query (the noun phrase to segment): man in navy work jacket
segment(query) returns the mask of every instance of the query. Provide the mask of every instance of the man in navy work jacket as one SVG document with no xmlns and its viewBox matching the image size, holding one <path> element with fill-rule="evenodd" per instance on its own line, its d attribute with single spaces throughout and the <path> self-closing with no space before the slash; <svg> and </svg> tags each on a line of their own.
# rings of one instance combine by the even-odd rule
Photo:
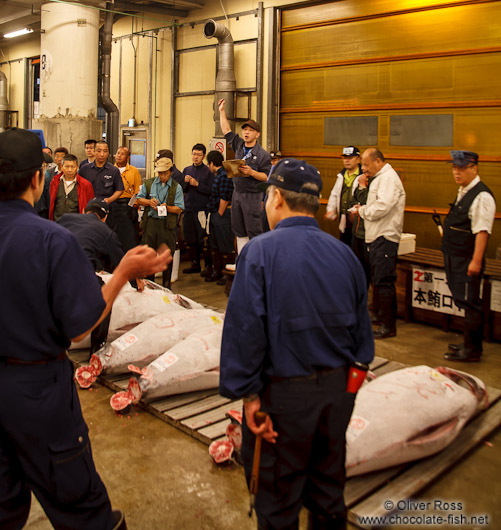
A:
<svg viewBox="0 0 501 530">
<path fill-rule="evenodd" d="M 0 313 L 0 326 L 3 332 L 0 361 L 0 527 L 4 530 L 19 529 L 24 526 L 30 511 L 31 491 L 36 496 L 54 527 L 87 530 L 91 528 L 107 530 L 127 528 L 121 511 L 112 511 L 107 491 L 94 466 L 87 426 L 83 418 L 73 379 L 72 365 L 65 353 L 71 342 L 81 340 L 107 315 L 116 296 L 128 279 L 165 269 L 170 257 L 169 251 L 159 257 L 153 249 L 138 246 L 127 254 L 116 269 L 113 279 L 101 289 L 89 261 L 73 235 L 57 224 L 39 217 L 32 206 L 43 191 L 44 179 L 40 170 L 43 161 L 41 141 L 31 132 L 14 128 L 0 135 L 0 269 L 7 280 L 2 289 L 2 309 Z"/>
<path fill-rule="evenodd" d="M 354 395 L 346 392 L 348 367 L 355 362 L 370 363 L 374 354 L 374 344 L 367 306 L 367 290 L 364 274 L 358 259 L 346 245 L 320 229 L 314 217 L 318 209 L 322 182 L 317 169 L 303 161 L 283 159 L 276 166 L 268 182 L 259 185 L 268 188 L 266 211 L 271 231 L 251 240 L 243 249 L 230 295 L 225 320 L 221 353 L 220 394 L 232 398 L 244 398 L 244 409 L 242 454 L 248 482 L 251 473 L 255 435 L 262 434 L 267 443 L 263 443 L 256 507 L 259 529 L 298 529 L 298 514 L 304 504 L 310 511 L 310 528 L 345 529 L 346 513 L 343 496 L 345 477 L 345 432 L 354 406 Z M 258 427 L 253 416 L 258 409 L 269 413 L 266 421 Z"/>
<path fill-rule="evenodd" d="M 492 192 L 478 177 L 478 154 L 470 151 L 451 151 L 453 178 L 460 187 L 455 202 L 451 204 L 451 208 L 445 220 L 442 247 L 447 281 L 456 305 L 465 310 L 464 329 L 464 342 L 460 344 L 449 344 L 449 352 L 445 354 L 445 358 L 451 361 L 474 362 L 479 361 L 482 353 L 483 323 L 483 314 L 480 293 L 481 278 L 485 267 L 485 253 L 489 235 L 492 231 L 496 210 L 496 204 Z"/>
<path fill-rule="evenodd" d="M 107 143 L 103 141 L 97 141 L 95 148 L 95 161 L 82 166 L 79 170 L 80 175 L 90 181 L 94 189 L 95 197 L 106 202 L 110 207 L 110 212 L 107 219 L 107 223 L 110 228 L 116 231 L 120 219 L 120 215 L 115 215 L 113 203 L 121 196 L 124 191 L 124 187 L 122 177 L 119 169 L 108 161 L 109 155 L 109 148 Z"/>
</svg>

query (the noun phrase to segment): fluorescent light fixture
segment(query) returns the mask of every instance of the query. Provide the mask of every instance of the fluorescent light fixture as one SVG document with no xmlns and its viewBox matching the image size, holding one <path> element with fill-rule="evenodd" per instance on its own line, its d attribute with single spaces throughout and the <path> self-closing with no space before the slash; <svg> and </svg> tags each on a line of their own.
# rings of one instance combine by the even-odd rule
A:
<svg viewBox="0 0 501 530">
<path fill-rule="evenodd" d="M 8 33 L 4 34 L 4 38 L 12 38 L 28 34 L 33 32 L 33 29 L 29 28 L 23 28 L 23 29 Z"/>
</svg>

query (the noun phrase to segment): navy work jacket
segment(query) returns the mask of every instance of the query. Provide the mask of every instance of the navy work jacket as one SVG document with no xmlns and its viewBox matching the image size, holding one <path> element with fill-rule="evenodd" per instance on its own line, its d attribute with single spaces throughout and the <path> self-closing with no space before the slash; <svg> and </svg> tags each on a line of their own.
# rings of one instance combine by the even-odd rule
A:
<svg viewBox="0 0 501 530">
<path fill-rule="evenodd" d="M 124 254 L 117 234 L 104 223 L 93 213 L 86 213 L 82 214 L 74 213 L 66 213 L 58 220 L 58 224 L 70 231 L 75 237 L 93 265 L 95 271 L 104 271 L 112 273 L 121 260 Z"/>
<path fill-rule="evenodd" d="M 27 361 L 37 361 L 56 357 L 65 351 L 70 344 L 70 340 L 88 330 L 98 319 L 105 307 L 99 284 L 89 260 L 73 235 L 56 223 L 39 217 L 29 202 L 20 200 L 0 201 L 0 268 L 3 280 L 0 315 L 0 328 L 2 332 L 2 345 L 0 349 L 0 357 L 11 357 Z"/>
<path fill-rule="evenodd" d="M 113 193 L 119 190 L 124 190 L 123 180 L 118 168 L 107 161 L 102 167 L 97 167 L 94 160 L 93 162 L 83 165 L 79 170 L 79 174 L 92 183 L 96 198 L 101 199 L 107 198 L 113 195 Z"/>
<path fill-rule="evenodd" d="M 220 381 L 220 393 L 224 396 L 235 398 L 261 392 L 270 377 L 298 377 L 310 375 L 316 370 L 334 368 L 358 361 L 368 364 L 374 357 L 374 343 L 367 303 L 367 292 L 365 276 L 359 261 L 348 246 L 321 230 L 313 217 L 298 216 L 281 220 L 272 231 L 251 239 L 239 256 L 236 273 L 229 299 L 225 319 L 221 352 Z"/>
</svg>

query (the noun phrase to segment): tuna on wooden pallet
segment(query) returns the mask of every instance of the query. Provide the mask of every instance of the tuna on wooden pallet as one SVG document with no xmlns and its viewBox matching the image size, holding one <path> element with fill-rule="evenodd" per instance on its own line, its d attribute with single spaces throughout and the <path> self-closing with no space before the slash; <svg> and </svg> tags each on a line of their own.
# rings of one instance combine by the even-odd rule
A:
<svg viewBox="0 0 501 530">
<path fill-rule="evenodd" d="M 198 329 L 213 325 L 222 325 L 223 315 L 208 309 L 198 309 L 190 311 L 184 311 L 158 315 L 147 320 L 112 342 L 107 344 L 91 357 L 89 364 L 78 367 L 75 374 L 76 380 L 82 388 L 89 388 L 101 373 L 116 374 L 127 372 L 129 365 L 133 364 L 139 369 L 147 365 L 173 346 Z"/>
<path fill-rule="evenodd" d="M 131 402 L 136 402 L 140 399 L 147 402 L 165 396 L 219 387 L 219 374 L 220 352 L 223 322 L 221 317 L 218 322 L 214 319 L 213 324 L 196 331 L 171 348 L 146 367 L 142 369 L 132 366 L 128 367 L 142 375 L 139 379 L 131 378 L 127 392 L 129 392 Z M 117 410 L 114 406 L 116 398 L 112 397 L 110 404 Z M 125 404 L 125 400 L 119 399 L 121 407 Z M 122 397 L 124 393 L 119 393 Z"/>
<path fill-rule="evenodd" d="M 188 309 L 203 309 L 203 306 L 188 298 L 175 294 L 153 282 L 145 280 L 144 292 L 138 291 L 127 282 L 122 288 L 115 301 L 112 308 L 107 341 L 113 341 L 134 327 L 148 319 L 157 315 L 184 311 Z M 80 342 L 71 344 L 70 349 L 88 349 L 90 345 L 90 334 Z M 99 274 L 106 284 L 112 277 L 112 274 Z"/>
<path fill-rule="evenodd" d="M 394 371 L 381 376 L 363 386 L 357 395 L 354 411 L 346 433 L 347 447 L 346 468 L 348 477 L 419 459 L 441 451 L 454 440 L 468 420 L 475 414 L 478 409 L 486 404 L 486 391 L 483 382 L 471 375 L 444 367 L 433 368 L 426 366 L 417 366 Z"/>
</svg>

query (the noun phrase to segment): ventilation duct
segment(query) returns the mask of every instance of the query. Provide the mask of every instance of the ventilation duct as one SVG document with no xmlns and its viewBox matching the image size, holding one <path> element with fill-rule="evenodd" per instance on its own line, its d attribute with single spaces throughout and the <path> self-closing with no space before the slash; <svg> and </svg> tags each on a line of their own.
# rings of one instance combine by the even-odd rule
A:
<svg viewBox="0 0 501 530">
<path fill-rule="evenodd" d="M 119 126 L 119 112 L 117 107 L 110 97 L 111 73 L 111 58 L 112 44 L 113 12 L 107 12 L 102 34 L 101 45 L 101 72 L 102 76 L 101 93 L 101 99 L 102 105 L 107 113 L 107 140 L 111 154 L 115 154 L 118 148 Z M 112 5 L 107 3 L 107 9 L 111 9 Z"/>
<path fill-rule="evenodd" d="M 215 138 L 221 138 L 224 136 L 221 129 L 218 106 L 218 102 L 221 98 L 226 100 L 225 111 L 233 131 L 234 128 L 234 112 L 236 85 L 236 81 L 234 69 L 234 43 L 229 29 L 225 26 L 211 19 L 205 21 L 204 30 L 204 34 L 206 38 L 218 38 L 217 55 L 217 72 L 215 86 L 214 119 L 215 121 Z"/>
</svg>

